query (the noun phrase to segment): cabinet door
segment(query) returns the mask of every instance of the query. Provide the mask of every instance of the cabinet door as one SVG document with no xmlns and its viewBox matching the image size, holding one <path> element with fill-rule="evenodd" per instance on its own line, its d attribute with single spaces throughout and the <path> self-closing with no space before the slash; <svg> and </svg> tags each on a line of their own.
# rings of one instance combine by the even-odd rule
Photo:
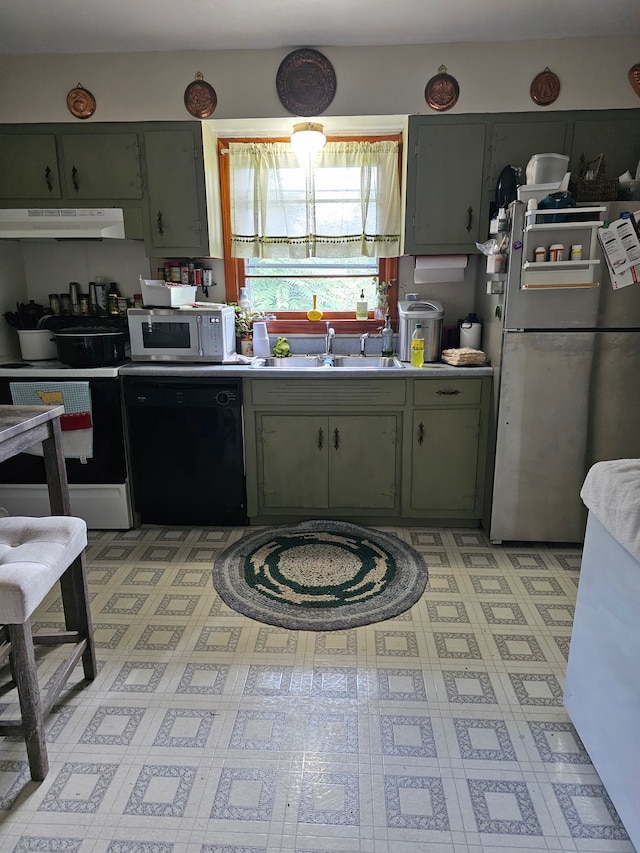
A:
<svg viewBox="0 0 640 853">
<path fill-rule="evenodd" d="M 478 503 L 478 444 L 480 432 L 480 409 L 441 408 L 414 411 L 411 456 L 411 477 L 410 504 L 412 510 L 447 512 L 474 511 Z"/>
<path fill-rule="evenodd" d="M 171 131 L 147 131 L 144 135 L 149 201 L 149 214 L 151 246 L 155 249 L 193 255 L 206 249 L 206 216 L 201 199 L 204 182 L 200 159 L 198 159 L 193 132 L 189 130 Z"/>
<path fill-rule="evenodd" d="M 258 480 L 259 502 L 264 510 L 285 509 L 322 509 L 328 507 L 328 473 L 327 464 L 328 419 L 322 416 L 308 415 L 265 415 L 258 415 L 258 435 L 261 453 L 258 458 Z"/>
<path fill-rule="evenodd" d="M 485 152 L 486 123 L 444 123 L 422 120 L 418 116 L 410 125 L 408 153 L 407 208 L 404 251 L 408 254 L 448 253 L 478 251 L 474 243 L 479 239 L 487 218 L 481 208 Z"/>
<path fill-rule="evenodd" d="M 605 117 L 594 119 L 579 119 L 574 122 L 573 142 L 571 152 L 570 166 L 573 173 L 578 173 L 581 155 L 584 154 L 587 161 L 594 161 L 602 152 L 605 156 L 606 176 L 614 179 L 628 170 L 634 175 L 640 150 L 640 124 L 639 111 L 633 110 L 633 116 L 621 117 Z"/>
<path fill-rule="evenodd" d="M 396 472 L 396 462 L 398 425 L 396 415 L 378 415 L 334 416 L 329 419 L 329 506 L 361 510 L 386 509 L 394 511 L 398 503 L 399 493 Z"/>
<path fill-rule="evenodd" d="M 0 199 L 60 199 L 61 193 L 57 156 L 56 141 L 54 135 L 20 134 L 1 134 L 0 139 Z"/>
<path fill-rule="evenodd" d="M 526 184 L 526 166 L 533 155 L 537 153 L 569 153 L 565 150 L 566 124 L 564 120 L 541 121 L 537 120 L 510 122 L 495 121 L 492 128 L 491 159 L 489 175 L 489 185 L 490 201 L 495 201 L 495 189 L 499 175 L 505 166 L 511 165 L 521 167 L 520 183 Z"/>
<path fill-rule="evenodd" d="M 114 133 L 86 134 L 64 135 L 60 136 L 63 154 L 65 182 L 65 198 L 83 200 L 111 200 L 138 199 L 142 198 L 142 183 L 137 133 Z"/>
</svg>

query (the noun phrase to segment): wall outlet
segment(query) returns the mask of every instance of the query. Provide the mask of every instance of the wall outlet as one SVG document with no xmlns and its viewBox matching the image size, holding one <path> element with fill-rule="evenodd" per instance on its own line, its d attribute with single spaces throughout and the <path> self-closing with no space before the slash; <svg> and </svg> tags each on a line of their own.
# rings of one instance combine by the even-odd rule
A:
<svg viewBox="0 0 640 853">
<path fill-rule="evenodd" d="M 487 294 L 492 295 L 501 295 L 504 291 L 504 282 L 500 280 L 487 280 L 486 286 L 486 290 Z"/>
</svg>

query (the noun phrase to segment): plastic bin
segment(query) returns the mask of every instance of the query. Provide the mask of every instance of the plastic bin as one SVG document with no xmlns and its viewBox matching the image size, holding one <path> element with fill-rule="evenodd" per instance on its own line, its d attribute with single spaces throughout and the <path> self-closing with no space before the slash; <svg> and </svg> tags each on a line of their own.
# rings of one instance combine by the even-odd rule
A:
<svg viewBox="0 0 640 853">
<path fill-rule="evenodd" d="M 195 301 L 197 289 L 195 286 L 185 285 L 171 285 L 162 280 L 146 280 L 140 277 L 140 288 L 144 307 L 176 307 L 189 304 Z"/>
<path fill-rule="evenodd" d="M 526 180 L 527 184 L 547 184 L 561 181 L 567 171 L 569 162 L 569 156 L 560 154 L 550 153 L 534 154 L 529 161 L 526 168 Z"/>
</svg>

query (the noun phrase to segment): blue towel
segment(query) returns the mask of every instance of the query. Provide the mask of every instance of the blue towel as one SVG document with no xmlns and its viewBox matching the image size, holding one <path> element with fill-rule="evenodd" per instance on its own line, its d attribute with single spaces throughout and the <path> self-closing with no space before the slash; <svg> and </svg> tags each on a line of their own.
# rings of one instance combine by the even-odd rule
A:
<svg viewBox="0 0 640 853">
<path fill-rule="evenodd" d="M 37 381 L 33 382 L 10 382 L 10 389 L 13 405 L 63 405 L 65 412 L 62 419 L 69 415 L 89 414 L 88 422 L 92 424 L 92 408 L 89 382 L 59 382 Z M 93 456 L 93 428 L 76 429 L 74 425 L 66 432 L 63 425 L 62 439 L 65 458 L 77 458 L 84 462 Z M 40 443 L 25 451 L 36 455 L 43 455 L 42 445 Z"/>
</svg>

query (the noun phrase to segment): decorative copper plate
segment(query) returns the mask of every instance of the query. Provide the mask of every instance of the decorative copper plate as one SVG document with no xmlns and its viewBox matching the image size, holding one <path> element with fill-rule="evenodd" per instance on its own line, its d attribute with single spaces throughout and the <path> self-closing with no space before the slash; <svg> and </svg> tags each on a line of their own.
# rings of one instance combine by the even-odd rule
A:
<svg viewBox="0 0 640 853">
<path fill-rule="evenodd" d="M 439 111 L 446 111 L 453 107 L 457 101 L 459 96 L 459 86 L 457 80 L 452 76 L 448 74 L 445 66 L 441 65 L 438 70 L 438 74 L 432 77 L 428 82 L 425 88 L 425 98 L 428 105 L 433 109 Z"/>
<path fill-rule="evenodd" d="M 205 81 L 202 74 L 199 71 L 195 76 L 195 80 L 186 87 L 184 95 L 184 103 L 188 112 L 195 117 L 202 119 L 211 116 L 215 110 L 217 105 L 217 96 L 215 91 L 211 85 Z"/>
<path fill-rule="evenodd" d="M 293 51 L 284 58 L 279 67 L 276 77 L 276 86 L 278 97 L 283 106 L 292 114 L 306 117 L 318 115 L 324 112 L 333 100 L 336 90 L 336 76 L 332 64 L 324 55 L 314 49 L 304 48 Z"/>
<path fill-rule="evenodd" d="M 629 71 L 629 79 L 634 90 L 639 97 L 640 95 L 640 62 L 632 67 Z"/>
<path fill-rule="evenodd" d="M 79 83 L 76 88 L 71 90 L 67 96 L 67 106 L 72 115 L 80 119 L 86 119 L 90 117 L 94 114 L 96 107 L 96 101 L 92 93 L 86 89 Z"/>
<path fill-rule="evenodd" d="M 530 87 L 530 96 L 535 103 L 541 106 L 546 106 L 555 102 L 559 95 L 560 91 L 560 80 L 556 74 L 547 67 L 543 71 L 538 74 L 533 80 Z"/>
</svg>

